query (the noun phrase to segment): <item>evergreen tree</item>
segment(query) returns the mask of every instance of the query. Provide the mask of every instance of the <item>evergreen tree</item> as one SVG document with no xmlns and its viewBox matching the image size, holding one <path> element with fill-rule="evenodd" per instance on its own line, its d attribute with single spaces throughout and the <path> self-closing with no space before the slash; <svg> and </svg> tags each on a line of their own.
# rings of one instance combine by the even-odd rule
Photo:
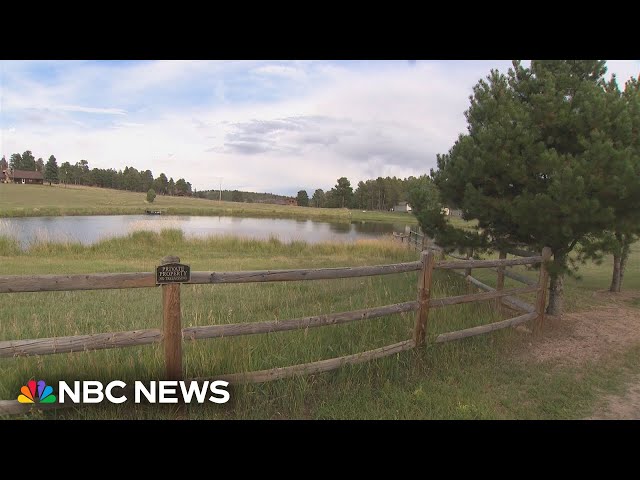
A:
<svg viewBox="0 0 640 480">
<path fill-rule="evenodd" d="M 305 207 L 309 206 L 309 198 L 307 193 L 306 190 L 299 190 L 297 194 L 296 201 L 297 199 L 297 205 L 300 206 L 305 206 Z"/>
<path fill-rule="evenodd" d="M 601 264 L 603 256 L 608 253 L 613 255 L 613 267 L 610 291 L 620 293 L 631 246 L 640 236 L 640 83 L 637 78 L 632 78 L 626 83 L 624 92 L 620 91 L 614 76 L 607 85 L 609 116 L 607 135 L 611 142 L 607 146 L 613 167 L 607 182 L 609 188 L 607 203 L 614 211 L 615 219 L 610 229 L 589 236 L 581 242 L 581 260 L 594 260 Z"/>
<path fill-rule="evenodd" d="M 447 154 L 437 156 L 438 169 L 432 176 L 447 206 L 461 208 L 465 220 L 477 219 L 478 225 L 474 232 L 457 230 L 445 221 L 436 206 L 423 208 L 421 226 L 425 232 L 434 234 L 441 245 L 474 245 L 481 248 L 499 249 L 512 244 L 524 244 L 538 251 L 548 245 L 555 255 L 550 269 L 551 279 L 548 313 L 560 314 L 562 310 L 563 275 L 571 270 L 568 256 L 578 242 L 611 226 L 614 216 L 608 197 L 611 190 L 608 178 L 612 173 L 610 140 L 605 127 L 609 121 L 604 76 L 606 72 L 605 62 L 592 60 L 550 61 L 533 61 L 528 69 L 516 60 L 506 76 L 494 70 L 474 87 L 470 108 L 465 112 L 469 133 L 460 136 Z"/>
<path fill-rule="evenodd" d="M 44 176 L 45 181 L 48 181 L 50 186 L 53 182 L 57 183 L 59 178 L 59 168 L 55 156 L 51 155 L 48 160 L 45 167 Z"/>
<path fill-rule="evenodd" d="M 334 201 L 335 207 L 343 208 L 351 206 L 353 191 L 349 180 L 345 177 L 342 177 L 337 180 L 337 184 L 335 186 L 332 190 L 332 194 Z"/>
<path fill-rule="evenodd" d="M 22 157 L 19 153 L 15 153 L 11 155 L 9 163 L 9 168 L 13 170 L 21 170 L 22 168 Z"/>
<path fill-rule="evenodd" d="M 191 184 L 185 181 L 185 179 L 181 178 L 175 183 L 175 189 L 177 194 L 188 195 L 192 194 L 191 193 Z"/>
<path fill-rule="evenodd" d="M 158 178 L 156 178 L 153 182 L 153 187 L 156 192 L 162 194 L 166 194 L 168 190 L 168 180 L 165 174 L 161 173 Z"/>
<path fill-rule="evenodd" d="M 316 189 L 311 200 L 313 206 L 318 207 L 324 207 L 325 198 L 325 194 L 323 190 L 321 189 Z"/>
<path fill-rule="evenodd" d="M 19 169 L 23 170 L 32 171 L 36 171 L 36 161 L 31 151 L 27 149 L 22 155 L 22 160 L 21 165 Z"/>
</svg>

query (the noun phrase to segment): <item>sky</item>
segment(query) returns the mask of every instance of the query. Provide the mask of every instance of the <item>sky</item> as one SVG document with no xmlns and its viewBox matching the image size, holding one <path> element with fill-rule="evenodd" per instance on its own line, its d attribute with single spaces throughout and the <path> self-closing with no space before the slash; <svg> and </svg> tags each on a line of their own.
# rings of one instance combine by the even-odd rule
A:
<svg viewBox="0 0 640 480">
<path fill-rule="evenodd" d="M 36 158 L 54 155 L 59 163 L 88 160 L 90 167 L 123 169 L 127 166 L 189 181 L 198 190 L 219 188 L 293 195 L 299 190 L 331 189 L 339 177 L 346 176 L 355 188 L 358 181 L 383 176 L 420 176 L 436 166 L 436 154 L 447 152 L 460 133 L 466 132 L 465 112 L 474 85 L 494 67 L 505 73 L 512 63 L 508 60 L 438 61 L 409 60 L 371 61 L 0 61 L 0 154 L 9 159 L 11 154 L 31 150 Z M 615 73 L 620 84 L 640 72 L 639 60 L 608 60 L 608 74 Z"/>
</svg>

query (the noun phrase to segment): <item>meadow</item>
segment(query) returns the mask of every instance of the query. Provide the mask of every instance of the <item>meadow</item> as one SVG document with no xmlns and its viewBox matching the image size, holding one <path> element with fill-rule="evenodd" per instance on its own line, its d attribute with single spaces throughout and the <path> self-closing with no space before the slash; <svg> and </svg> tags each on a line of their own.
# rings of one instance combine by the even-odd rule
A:
<svg viewBox="0 0 640 480">
<path fill-rule="evenodd" d="M 197 198 L 158 195 L 152 203 L 146 203 L 146 193 L 135 192 L 84 186 L 0 184 L 0 217 L 50 216 L 73 215 L 113 215 L 144 214 L 146 209 L 159 210 L 168 215 L 194 215 L 284 218 L 317 220 L 322 221 L 371 221 L 397 223 L 417 224 L 415 217 L 409 213 L 350 210 L 345 208 L 337 209 L 251 203 L 227 202 Z"/>
<path fill-rule="evenodd" d="M 228 405 L 190 405 L 188 418 L 225 419 L 567 419 L 588 417 L 604 392 L 620 392 L 630 372 L 640 372 L 640 349 L 636 346 L 595 363 L 559 366 L 554 362 L 534 363 L 523 354 L 536 339 L 521 329 L 509 329 L 448 344 L 434 344 L 367 363 L 344 367 L 336 371 L 260 384 L 234 386 Z M 261 241 L 227 237 L 187 238 L 178 230 L 165 230 L 159 233 L 141 231 L 88 246 L 71 243 L 36 242 L 23 252 L 11 238 L 0 238 L 0 262 L 2 275 L 151 271 L 166 254 L 177 255 L 194 270 L 217 271 L 370 265 L 417 260 L 418 253 L 390 240 L 310 245 L 300 242 Z M 377 306 L 416 299 L 417 272 L 383 276 L 333 280 L 233 285 L 183 285 L 182 290 L 182 326 L 191 326 L 284 319 Z M 410 338 L 416 314 L 408 313 L 348 324 L 289 332 L 184 342 L 184 377 L 205 377 L 291 365 L 360 352 Z M 144 289 L 2 294 L 0 301 L 0 340 L 9 340 L 160 327 L 162 316 L 160 287 Z M 49 381 L 93 379 L 105 381 L 159 379 L 163 373 L 162 349 L 159 344 L 119 349 L 41 356 L 0 359 L 0 399 L 14 399 L 24 381 L 35 376 Z M 175 418 L 171 406 L 126 404 L 29 413 L 26 418 L 82 419 L 137 418 Z M 429 319 L 429 336 L 500 320 L 500 312 L 489 302 L 432 309 Z M 601 265 L 584 266 L 585 281 L 569 280 L 566 285 L 569 309 L 576 309 L 596 291 L 607 288 L 610 260 Z M 434 278 L 434 298 L 466 293 L 468 287 L 456 276 L 439 270 Z M 624 285 L 628 288 L 640 288 L 640 251 L 635 245 Z M 487 284 L 496 276 L 485 271 Z"/>
</svg>

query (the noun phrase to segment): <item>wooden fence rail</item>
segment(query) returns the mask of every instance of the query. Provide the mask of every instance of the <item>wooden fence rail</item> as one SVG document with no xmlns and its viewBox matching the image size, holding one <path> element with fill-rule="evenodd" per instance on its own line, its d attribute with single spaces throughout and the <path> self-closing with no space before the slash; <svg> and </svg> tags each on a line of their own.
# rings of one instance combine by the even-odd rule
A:
<svg viewBox="0 0 640 480">
<path fill-rule="evenodd" d="M 423 267 L 420 261 L 397 264 L 355 267 L 281 270 L 248 271 L 234 272 L 215 272 L 197 271 L 191 273 L 191 280 L 184 284 L 214 284 L 314 280 L 346 278 L 402 273 L 419 270 Z M 0 293 L 36 292 L 136 288 L 156 287 L 154 272 L 135 273 L 93 274 L 69 275 L 52 275 L 0 276 Z"/>
<path fill-rule="evenodd" d="M 0 358 L 35 355 L 44 355 L 162 343 L 165 357 L 165 379 L 177 380 L 183 379 L 182 346 L 183 341 L 258 334 L 312 328 L 370 319 L 401 313 L 416 312 L 414 331 L 411 339 L 365 352 L 304 364 L 261 371 L 222 375 L 215 377 L 233 382 L 262 382 L 298 375 L 328 371 L 347 364 L 356 364 L 422 346 L 427 340 L 429 310 L 457 304 L 493 300 L 525 313 L 516 317 L 490 324 L 438 335 L 433 342 L 440 343 L 482 334 L 534 320 L 536 333 L 542 329 L 548 277 L 545 264 L 551 257 L 550 249 L 544 248 L 542 254 L 507 260 L 505 254 L 498 260 L 436 261 L 434 248 L 422 252 L 420 261 L 384 265 L 335 268 L 225 272 L 192 272 L 188 284 L 215 284 L 334 279 L 393 274 L 419 271 L 417 300 L 351 311 L 283 320 L 181 328 L 180 283 L 163 284 L 163 328 L 49 338 L 0 341 Z M 0 293 L 89 290 L 156 287 L 156 280 L 154 272 L 137 273 L 54 275 L 0 276 Z M 485 292 L 442 298 L 432 298 L 433 270 L 450 270 L 465 276 L 466 280 Z M 538 282 L 527 282 L 525 287 L 504 289 L 502 275 L 509 276 L 505 267 L 516 265 L 529 265 L 541 263 Z M 496 290 L 472 277 L 470 273 L 472 268 L 496 268 L 499 278 Z M 18 405 L 17 401 L 0 401 L 0 414 L 20 413 L 30 409 L 30 405 Z M 536 293 L 535 305 L 528 304 L 514 297 L 526 293 Z M 181 260 L 176 257 L 164 257 L 161 264 L 176 264 Z"/>
</svg>

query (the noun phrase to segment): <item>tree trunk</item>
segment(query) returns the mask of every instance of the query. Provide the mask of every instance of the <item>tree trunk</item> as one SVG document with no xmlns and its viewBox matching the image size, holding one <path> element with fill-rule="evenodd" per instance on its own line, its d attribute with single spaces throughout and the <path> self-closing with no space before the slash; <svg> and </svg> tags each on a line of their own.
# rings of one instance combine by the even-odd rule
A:
<svg viewBox="0 0 640 480">
<path fill-rule="evenodd" d="M 618 293 L 621 290 L 623 282 L 624 274 L 628 259 L 630 250 L 630 242 L 625 238 L 625 243 L 622 250 L 622 254 L 620 262 L 619 285 Z"/>
<path fill-rule="evenodd" d="M 614 264 L 611 284 L 610 289 L 611 292 L 620 292 L 622 287 L 624 273 L 628 258 L 630 249 L 630 240 L 631 236 L 618 233 L 616 233 L 616 237 L 619 243 L 620 248 L 619 253 L 614 253 Z"/>
<path fill-rule="evenodd" d="M 621 284 L 621 255 L 615 254 L 614 255 L 613 271 L 610 289 L 611 292 L 620 292 Z"/>
<path fill-rule="evenodd" d="M 561 315 L 563 308 L 563 287 L 564 273 L 562 273 L 562 268 L 564 267 L 565 259 L 565 254 L 554 253 L 553 266 L 554 267 L 550 273 L 549 301 L 546 313 L 552 315 Z"/>
</svg>

